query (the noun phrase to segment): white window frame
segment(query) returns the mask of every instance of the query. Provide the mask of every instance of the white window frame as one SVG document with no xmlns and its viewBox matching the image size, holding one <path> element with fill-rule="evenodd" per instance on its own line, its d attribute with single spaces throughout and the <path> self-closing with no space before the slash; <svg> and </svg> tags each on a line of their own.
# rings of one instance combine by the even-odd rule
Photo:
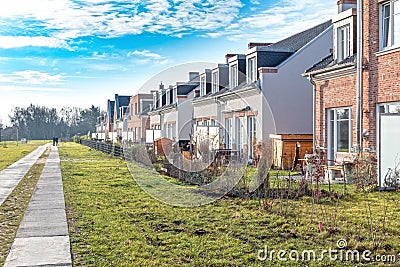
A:
<svg viewBox="0 0 400 267">
<path fill-rule="evenodd" d="M 381 103 L 377 104 L 376 109 L 376 130 L 377 128 L 376 135 L 376 140 L 377 140 L 376 145 L 377 147 L 376 148 L 379 152 L 379 142 L 380 138 L 379 134 L 380 130 L 380 114 L 387 114 L 396 113 L 400 113 L 400 102 L 389 102 L 385 103 Z M 394 109 L 396 106 L 398 110 L 394 110 Z"/>
<path fill-rule="evenodd" d="M 226 149 L 231 149 L 232 147 L 233 135 L 232 128 L 232 124 L 233 118 L 225 118 L 225 139 Z"/>
<path fill-rule="evenodd" d="M 376 105 L 376 151 L 380 152 L 380 117 L 381 119 L 380 114 L 391 114 L 400 113 L 400 102 L 389 102 L 385 103 L 380 103 Z M 380 157 L 380 153 L 377 153 L 377 159 L 378 165 L 379 165 L 381 161 Z M 380 172 L 380 166 L 378 166 L 378 168 L 379 172 Z M 397 110 L 392 109 L 396 106 Z M 380 177 L 382 178 L 381 173 L 380 173 Z"/>
<path fill-rule="evenodd" d="M 203 76 L 201 76 L 200 81 L 200 96 L 202 96 L 206 95 L 206 87 L 205 80 L 206 82 L 206 78 L 203 74 Z"/>
<path fill-rule="evenodd" d="M 230 66 L 230 73 L 229 71 L 230 79 L 229 77 L 230 87 L 231 89 L 236 87 L 237 85 L 238 87 L 238 64 L 234 64 Z"/>
<path fill-rule="evenodd" d="M 172 90 L 173 94 L 173 103 L 171 104 L 175 104 L 177 101 L 177 88 L 175 88 Z"/>
<path fill-rule="evenodd" d="M 352 146 L 352 108 L 350 107 L 339 107 L 341 108 L 337 108 L 327 109 L 327 125 L 328 133 L 327 131 L 328 151 L 328 155 L 327 153 L 328 160 L 334 160 L 335 156 L 338 151 L 338 141 L 337 124 L 338 122 L 348 120 L 349 122 L 349 136 L 348 152 L 351 152 Z M 349 110 L 349 118 L 347 119 L 338 120 L 337 116 L 337 112 L 341 110 Z M 334 117 L 332 119 L 331 115 L 331 111 L 335 112 L 334 113 Z M 334 133 L 333 140 L 331 140 L 331 136 L 334 129 Z M 332 120 L 334 124 L 332 130 L 331 122 Z"/>
<path fill-rule="evenodd" d="M 212 93 L 215 93 L 219 91 L 218 89 L 219 85 L 218 76 L 219 78 L 219 73 L 220 72 L 216 71 L 212 73 Z"/>
<path fill-rule="evenodd" d="M 240 152 L 241 155 L 243 153 L 244 133 L 243 117 L 236 117 L 235 120 L 235 130 L 236 134 L 235 136 L 236 150 Z"/>
<path fill-rule="evenodd" d="M 172 104 L 170 102 L 170 97 L 172 93 L 172 90 L 171 89 L 167 89 L 166 92 L 166 105 Z"/>
<path fill-rule="evenodd" d="M 257 141 L 257 133 L 256 124 L 257 126 L 256 120 L 256 116 L 248 116 L 247 119 L 247 123 L 248 141 L 248 156 L 249 158 L 253 158 L 253 153 L 254 149 L 253 144 L 253 139 L 256 139 Z"/>
<path fill-rule="evenodd" d="M 337 28 L 337 56 L 338 62 L 340 62 L 350 56 L 351 43 L 350 30 L 350 24 L 348 24 L 341 27 Z"/>
<path fill-rule="evenodd" d="M 247 83 L 250 84 L 257 81 L 256 57 L 254 56 L 255 57 L 248 58 L 247 63 L 248 74 L 247 77 Z"/>
<path fill-rule="evenodd" d="M 384 50 L 389 49 L 396 47 L 400 47 L 400 0 L 391 0 L 381 4 L 379 10 L 379 26 L 380 46 L 380 50 Z M 385 25 L 384 20 L 389 19 L 388 25 L 389 24 L 386 30 L 388 35 L 386 41 L 385 34 Z M 389 7 L 389 17 L 384 17 L 384 11 L 386 7 Z M 395 14 L 395 3 L 396 3 L 398 10 L 397 9 Z M 394 23 L 399 22 L 398 25 Z M 395 34 L 397 30 L 397 35 Z M 395 19 L 396 17 L 398 21 Z"/>
</svg>

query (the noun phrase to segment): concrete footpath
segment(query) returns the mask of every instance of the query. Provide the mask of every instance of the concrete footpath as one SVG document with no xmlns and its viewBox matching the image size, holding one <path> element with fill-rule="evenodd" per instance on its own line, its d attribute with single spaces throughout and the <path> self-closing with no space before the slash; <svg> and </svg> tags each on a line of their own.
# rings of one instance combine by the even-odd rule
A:
<svg viewBox="0 0 400 267">
<path fill-rule="evenodd" d="M 20 226 L 10 252 L 7 258 L 4 266 L 8 267 L 13 266 L 72 266 L 70 250 L 70 243 L 65 208 L 64 196 L 59 156 L 57 147 L 52 147 L 44 168 Z"/>
<path fill-rule="evenodd" d="M 35 150 L 23 158 L 19 160 L 0 172 L 0 204 L 1 206 L 6 199 L 19 183 L 30 169 L 43 153 L 48 145 L 44 145 L 39 147 Z"/>
</svg>

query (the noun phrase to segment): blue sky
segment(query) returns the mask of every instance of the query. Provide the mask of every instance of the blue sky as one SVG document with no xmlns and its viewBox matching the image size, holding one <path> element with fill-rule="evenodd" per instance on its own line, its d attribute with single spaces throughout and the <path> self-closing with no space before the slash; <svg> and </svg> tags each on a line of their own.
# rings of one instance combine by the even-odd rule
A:
<svg viewBox="0 0 400 267">
<path fill-rule="evenodd" d="M 292 0 L 147 0 L 13 0 L 0 2 L 0 118 L 7 123 L 7 115 L 13 106 L 26 106 L 31 103 L 60 108 L 64 106 L 88 106 L 92 104 L 105 108 L 106 100 L 116 94 L 135 94 L 148 79 L 159 72 L 175 65 L 187 62 L 224 62 L 225 53 L 244 53 L 248 42 L 273 42 L 301 31 L 332 18 L 337 13 L 336 0 L 310 0 L 306 1 Z"/>
</svg>

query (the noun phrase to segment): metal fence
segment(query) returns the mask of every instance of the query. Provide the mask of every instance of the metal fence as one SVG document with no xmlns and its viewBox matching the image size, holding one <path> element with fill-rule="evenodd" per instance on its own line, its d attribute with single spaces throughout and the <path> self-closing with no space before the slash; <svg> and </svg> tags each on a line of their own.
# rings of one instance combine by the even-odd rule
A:
<svg viewBox="0 0 400 267">
<path fill-rule="evenodd" d="M 109 143 L 107 143 L 99 141 L 84 140 L 80 140 L 80 144 L 87 146 L 91 148 L 102 152 L 108 154 L 118 157 L 124 157 L 123 148 L 123 147 Z"/>
</svg>

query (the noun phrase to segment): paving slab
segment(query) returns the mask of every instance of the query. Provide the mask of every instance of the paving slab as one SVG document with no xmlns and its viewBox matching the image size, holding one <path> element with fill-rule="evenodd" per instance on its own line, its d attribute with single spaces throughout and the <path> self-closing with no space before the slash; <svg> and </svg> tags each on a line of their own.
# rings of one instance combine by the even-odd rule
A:
<svg viewBox="0 0 400 267">
<path fill-rule="evenodd" d="M 49 144 L 40 146 L 35 150 L 29 154 L 19 160 L 0 172 L 0 206 L 2 204 L 15 188 L 30 169 L 43 153 L 46 149 Z"/>
<path fill-rule="evenodd" d="M 68 230 L 62 181 L 58 151 L 57 147 L 52 147 L 50 154 L 31 199 L 23 219 L 20 225 L 15 239 L 10 252 L 6 260 L 5 267 L 24 266 L 72 266 L 72 260 L 70 252 L 70 242 L 68 234 Z"/>
<path fill-rule="evenodd" d="M 18 238 L 14 241 L 13 248 L 7 258 L 7 260 L 4 266 L 72 266 L 70 256 L 65 254 L 65 251 L 69 250 L 70 245 L 68 236 L 55 236 L 51 237 L 40 237 Z M 45 251 L 46 255 L 43 255 Z"/>
</svg>

